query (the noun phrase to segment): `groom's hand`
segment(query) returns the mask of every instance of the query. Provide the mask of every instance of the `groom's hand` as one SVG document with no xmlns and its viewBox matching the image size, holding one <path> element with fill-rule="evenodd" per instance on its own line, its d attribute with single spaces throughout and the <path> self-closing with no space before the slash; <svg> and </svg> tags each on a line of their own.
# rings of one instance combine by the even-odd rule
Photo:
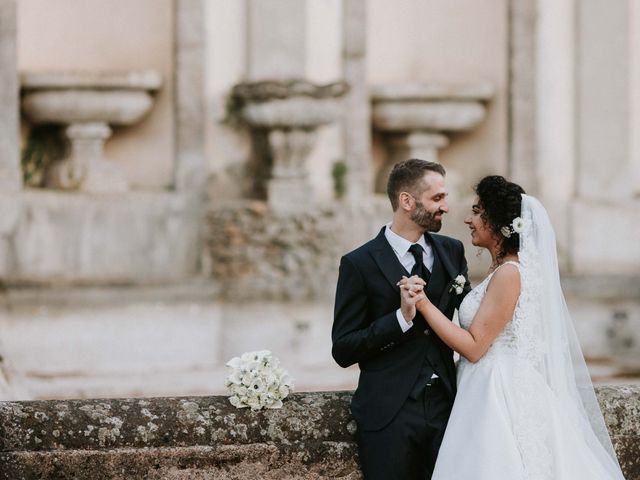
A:
<svg viewBox="0 0 640 480">
<path fill-rule="evenodd" d="M 414 318 L 416 314 L 416 304 L 425 299 L 424 288 L 425 282 L 420 277 L 416 276 L 409 278 L 403 276 L 401 281 L 397 284 L 400 286 L 401 300 L 401 312 L 406 322 L 411 322 Z"/>
</svg>

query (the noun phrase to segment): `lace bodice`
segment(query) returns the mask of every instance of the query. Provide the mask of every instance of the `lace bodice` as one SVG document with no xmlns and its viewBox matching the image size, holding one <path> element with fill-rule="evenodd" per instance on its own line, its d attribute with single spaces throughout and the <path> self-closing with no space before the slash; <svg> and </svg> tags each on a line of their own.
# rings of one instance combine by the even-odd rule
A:
<svg viewBox="0 0 640 480">
<path fill-rule="evenodd" d="M 518 339 L 519 339 L 518 331 L 524 322 L 524 317 L 520 298 L 515 309 L 513 319 L 507 324 L 494 341 L 484 357 L 491 356 L 499 352 L 506 353 L 515 353 L 519 345 Z M 496 269 L 491 273 L 479 284 L 469 292 L 461 304 L 459 310 L 459 320 L 461 327 L 467 330 L 469 329 L 486 293 L 487 288 L 493 275 L 502 265 Z M 508 264 L 515 265 L 520 270 L 520 263 L 513 261 L 507 261 L 503 265 Z"/>
</svg>

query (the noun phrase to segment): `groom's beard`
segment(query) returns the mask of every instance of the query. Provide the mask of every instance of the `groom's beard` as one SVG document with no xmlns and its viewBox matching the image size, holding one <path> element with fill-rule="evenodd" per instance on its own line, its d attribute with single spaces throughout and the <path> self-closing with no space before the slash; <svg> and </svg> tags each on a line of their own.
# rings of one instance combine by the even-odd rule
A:
<svg viewBox="0 0 640 480">
<path fill-rule="evenodd" d="M 431 212 L 425 209 L 423 203 L 419 201 L 416 201 L 416 208 L 411 214 L 411 220 L 426 231 L 433 232 L 438 232 L 442 226 L 442 220 L 435 217 L 439 214 L 441 215 L 444 213 L 439 210 L 436 212 Z"/>
</svg>

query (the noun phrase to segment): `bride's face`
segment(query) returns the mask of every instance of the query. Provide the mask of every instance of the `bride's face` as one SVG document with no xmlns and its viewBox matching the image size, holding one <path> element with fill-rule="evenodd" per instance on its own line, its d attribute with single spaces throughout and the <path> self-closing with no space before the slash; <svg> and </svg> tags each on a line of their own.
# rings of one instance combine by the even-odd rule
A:
<svg viewBox="0 0 640 480">
<path fill-rule="evenodd" d="M 478 197 L 475 197 L 470 214 L 465 218 L 464 222 L 468 225 L 471 232 L 471 238 L 473 246 L 488 248 L 494 244 L 495 242 L 494 236 L 488 224 L 482 216 L 484 210 L 480 204 Z"/>
</svg>

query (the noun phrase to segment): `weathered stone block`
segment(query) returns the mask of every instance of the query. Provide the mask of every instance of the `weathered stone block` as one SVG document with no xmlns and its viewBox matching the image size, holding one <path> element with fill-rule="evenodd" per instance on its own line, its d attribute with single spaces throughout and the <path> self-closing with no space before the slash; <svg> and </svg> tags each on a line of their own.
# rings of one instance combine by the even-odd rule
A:
<svg viewBox="0 0 640 480">
<path fill-rule="evenodd" d="M 198 240 L 200 217 L 200 201 L 196 196 L 185 193 L 165 192 L 133 192 L 115 195 L 99 195 L 33 190 L 22 193 L 22 212 L 11 240 L 13 249 L 12 268 L 5 277 L 10 283 L 31 282 L 106 283 L 166 282 L 187 278 L 195 273 L 199 259 Z"/>
<path fill-rule="evenodd" d="M 0 402 L 0 479 L 17 480 L 35 478 L 146 479 L 361 479 L 354 436 L 355 424 L 349 413 L 350 392 L 294 393 L 281 409 L 256 412 L 234 409 L 225 397 L 211 397 L 23 402 Z M 627 480 L 640 479 L 640 386 L 607 386 L 598 388 L 598 396 Z"/>
</svg>

